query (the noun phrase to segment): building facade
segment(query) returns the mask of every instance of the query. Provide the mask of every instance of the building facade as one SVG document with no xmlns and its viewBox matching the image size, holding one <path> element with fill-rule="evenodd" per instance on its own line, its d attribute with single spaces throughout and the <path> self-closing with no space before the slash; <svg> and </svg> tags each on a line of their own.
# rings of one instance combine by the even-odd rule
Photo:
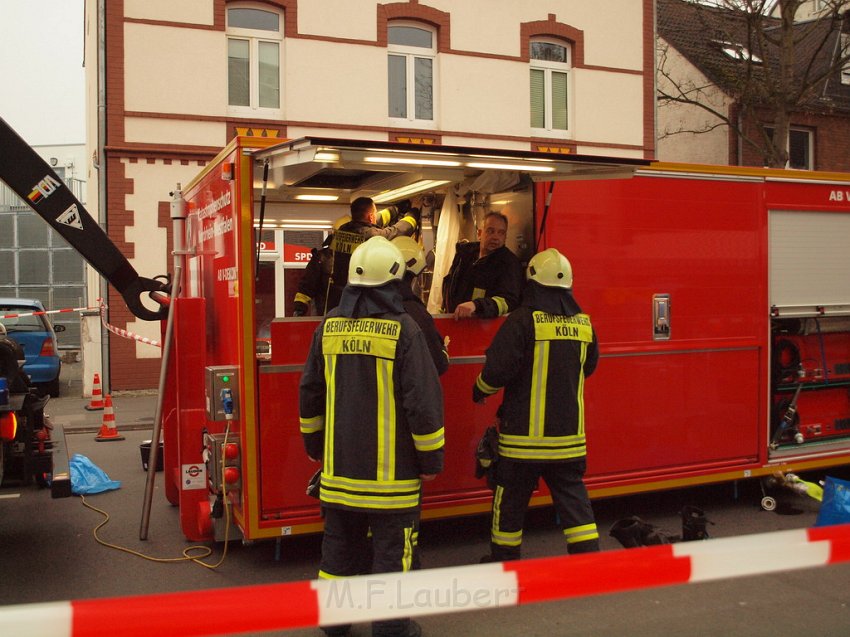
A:
<svg viewBox="0 0 850 637">
<path fill-rule="evenodd" d="M 73 248 L 6 185 L 0 181 L 0 274 L 0 297 L 34 298 L 40 300 L 47 310 L 85 307 L 87 302 L 86 275 L 83 259 Z M 40 145 L 33 148 L 52 168 L 57 175 L 83 204 L 86 200 L 87 157 L 85 144 L 61 144 L 57 145 Z M 52 323 L 64 325 L 66 329 L 58 335 L 58 346 L 64 350 L 79 350 L 82 344 L 80 316 L 75 313 L 63 313 L 50 316 Z"/>
<path fill-rule="evenodd" d="M 288 139 L 311 136 L 643 158 L 654 157 L 654 21 L 652 0 L 601 0 L 591 3 L 574 0 L 429 0 L 394 2 L 367 0 L 270 0 L 250 2 L 219 0 L 103 0 L 87 3 L 85 32 L 90 146 L 102 169 L 90 182 L 90 210 L 105 219 L 109 235 L 143 277 L 166 273 L 170 264 L 169 191 L 191 179 L 235 134 Z M 159 350 L 143 343 L 111 337 L 109 378 L 113 389 L 155 387 L 160 365 Z M 110 295 L 109 323 L 144 336 L 159 339 L 160 326 L 134 319 L 114 293 Z"/>
<path fill-rule="evenodd" d="M 850 127 L 850 56 L 850 2 L 825 2 L 806 0 L 797 7 L 791 32 L 795 41 L 793 78 L 784 92 L 777 93 L 771 88 L 782 74 L 778 60 L 783 56 L 779 2 L 775 2 L 758 27 L 738 10 L 728 10 L 734 3 L 720 3 L 720 8 L 691 0 L 657 0 L 658 72 L 659 103 L 657 125 L 657 159 L 667 161 L 754 166 L 765 166 L 763 135 L 772 135 L 775 111 L 769 107 L 800 91 L 788 115 L 790 126 L 786 142 L 789 155 L 788 168 L 831 171 L 850 171 L 850 157 L 846 151 Z M 760 102 L 755 95 L 768 95 Z M 741 131 L 739 136 L 730 123 Z M 804 91 L 800 86 L 810 84 Z"/>
</svg>

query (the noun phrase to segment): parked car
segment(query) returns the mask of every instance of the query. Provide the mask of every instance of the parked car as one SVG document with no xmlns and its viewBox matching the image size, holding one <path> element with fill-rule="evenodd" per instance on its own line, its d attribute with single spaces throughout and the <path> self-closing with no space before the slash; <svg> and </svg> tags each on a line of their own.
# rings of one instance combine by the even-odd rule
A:
<svg viewBox="0 0 850 637">
<path fill-rule="evenodd" d="M 5 327 L 8 337 L 20 345 L 25 355 L 24 371 L 42 395 L 47 394 L 54 397 L 59 395 L 59 378 L 61 365 L 55 333 L 65 331 L 64 325 L 53 326 L 45 315 L 33 313 L 46 311 L 41 302 L 35 299 L 9 298 L 0 298 L 0 321 Z"/>
</svg>

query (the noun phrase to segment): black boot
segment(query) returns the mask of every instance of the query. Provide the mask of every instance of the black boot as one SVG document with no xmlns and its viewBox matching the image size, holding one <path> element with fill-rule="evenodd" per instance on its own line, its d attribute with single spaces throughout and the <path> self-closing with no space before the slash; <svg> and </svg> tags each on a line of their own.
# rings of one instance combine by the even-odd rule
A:
<svg viewBox="0 0 850 637">
<path fill-rule="evenodd" d="M 707 524 L 715 524 L 707 519 L 703 510 L 696 507 L 688 505 L 681 510 L 682 524 L 682 537 L 683 541 L 691 541 L 708 539 Z"/>
<path fill-rule="evenodd" d="M 616 538 L 625 548 L 633 548 L 643 546 L 650 546 L 671 543 L 671 538 L 657 527 L 648 523 L 636 516 L 619 520 L 610 528 L 609 536 Z"/>
<path fill-rule="evenodd" d="M 609 535 L 619 541 L 624 548 L 634 548 L 643 546 L 641 539 L 643 534 L 641 529 L 644 523 L 640 518 L 635 516 L 619 520 L 613 524 L 609 532 Z"/>
</svg>

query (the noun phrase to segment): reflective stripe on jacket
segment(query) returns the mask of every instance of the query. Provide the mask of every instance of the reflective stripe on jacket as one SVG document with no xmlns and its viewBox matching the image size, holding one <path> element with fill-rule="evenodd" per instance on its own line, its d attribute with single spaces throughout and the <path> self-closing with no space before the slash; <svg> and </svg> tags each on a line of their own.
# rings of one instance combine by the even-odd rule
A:
<svg viewBox="0 0 850 637">
<path fill-rule="evenodd" d="M 378 317 L 348 318 L 336 316 L 335 310 L 316 329 L 300 385 L 301 430 L 309 456 L 323 459 L 320 496 L 324 505 L 342 508 L 406 510 L 419 507 L 420 475 L 438 473 L 442 470 L 444 440 L 442 394 L 438 377 L 420 328 L 407 314 L 383 314 Z"/>
<path fill-rule="evenodd" d="M 586 457 L 584 410 L 584 380 L 594 371 L 598 357 L 598 347 L 590 319 L 586 314 L 554 315 L 523 306 L 512 313 L 501 327 L 487 351 L 485 366 L 476 381 L 475 390 L 480 395 L 492 395 L 504 387 L 504 397 L 500 412 L 501 417 L 499 452 L 502 456 L 522 461 L 566 461 Z"/>
</svg>

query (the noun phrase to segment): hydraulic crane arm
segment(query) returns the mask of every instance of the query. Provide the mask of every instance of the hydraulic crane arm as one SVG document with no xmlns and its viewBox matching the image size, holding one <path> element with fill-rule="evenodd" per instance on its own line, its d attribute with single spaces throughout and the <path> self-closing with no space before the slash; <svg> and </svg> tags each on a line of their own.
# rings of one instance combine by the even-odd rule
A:
<svg viewBox="0 0 850 637">
<path fill-rule="evenodd" d="M 26 203 L 83 256 L 85 260 L 119 291 L 132 313 L 142 320 L 160 320 L 166 318 L 168 284 L 162 281 L 141 277 L 125 257 L 52 169 L 4 120 L 0 117 L 0 178 Z M 153 311 L 144 306 L 140 298 L 145 291 L 159 307 Z"/>
</svg>

